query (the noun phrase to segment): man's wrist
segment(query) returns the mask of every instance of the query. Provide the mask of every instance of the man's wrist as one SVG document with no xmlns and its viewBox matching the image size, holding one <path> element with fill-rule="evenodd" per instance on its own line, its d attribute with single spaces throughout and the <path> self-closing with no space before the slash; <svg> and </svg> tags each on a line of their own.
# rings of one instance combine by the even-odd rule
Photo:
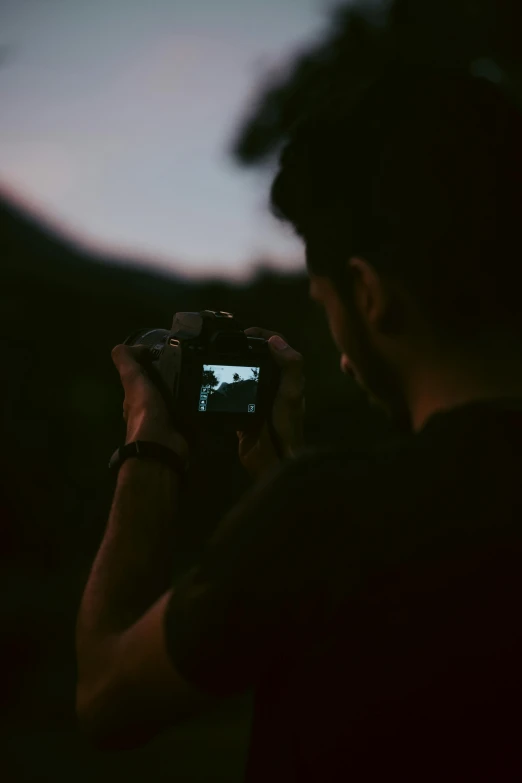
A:
<svg viewBox="0 0 522 783">
<path fill-rule="evenodd" d="M 183 435 L 176 431 L 164 432 L 156 432 L 145 429 L 136 429 L 128 427 L 125 445 L 138 441 L 150 442 L 165 446 L 176 453 L 186 462 L 189 456 L 189 447 L 187 442 Z"/>
<path fill-rule="evenodd" d="M 180 480 L 180 472 L 172 465 L 170 465 L 163 461 L 153 457 L 144 457 L 142 456 L 138 458 L 132 457 L 126 459 L 121 466 L 119 470 L 119 477 L 124 481 L 131 480 L 135 483 L 142 479 L 148 483 L 152 477 L 164 475 L 166 478 L 171 477 Z"/>
</svg>

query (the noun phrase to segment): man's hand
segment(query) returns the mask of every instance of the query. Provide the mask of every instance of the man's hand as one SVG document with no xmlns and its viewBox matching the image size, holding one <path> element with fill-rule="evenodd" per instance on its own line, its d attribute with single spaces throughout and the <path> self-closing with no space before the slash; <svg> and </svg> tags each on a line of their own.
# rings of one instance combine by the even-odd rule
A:
<svg viewBox="0 0 522 783">
<path fill-rule="evenodd" d="M 246 336 L 261 337 L 267 340 L 274 360 L 281 369 L 281 383 L 274 402 L 272 417 L 275 430 L 282 444 L 284 457 L 293 456 L 304 448 L 304 423 L 305 401 L 304 394 L 305 380 L 303 366 L 303 356 L 287 345 L 282 350 L 278 350 L 276 337 L 284 339 L 279 333 L 253 327 L 245 330 Z M 266 421 L 260 431 L 247 433 L 238 431 L 240 461 L 251 477 L 257 479 L 264 473 L 272 468 L 279 460 L 271 440 Z"/>
<path fill-rule="evenodd" d="M 127 425 L 126 444 L 138 440 L 156 442 L 172 449 L 187 460 L 189 448 L 186 440 L 175 428 L 166 405 L 160 392 L 148 375 L 143 363 L 147 350 L 146 346 L 133 346 L 117 345 L 112 351 L 112 359 L 119 372 L 125 394 L 123 409 L 123 418 Z"/>
</svg>

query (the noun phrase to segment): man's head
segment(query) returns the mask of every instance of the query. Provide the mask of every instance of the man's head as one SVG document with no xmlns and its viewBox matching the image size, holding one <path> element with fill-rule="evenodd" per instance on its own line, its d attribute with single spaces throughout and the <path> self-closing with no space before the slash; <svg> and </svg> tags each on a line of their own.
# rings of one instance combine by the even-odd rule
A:
<svg viewBox="0 0 522 783">
<path fill-rule="evenodd" d="M 488 361 L 496 355 L 498 383 L 509 384 L 522 342 L 522 317 L 520 313 L 520 231 L 522 208 L 522 116 L 496 86 L 465 72 L 396 66 L 385 77 L 363 89 L 357 97 L 335 96 L 296 125 L 281 156 L 281 168 L 271 190 L 272 212 L 291 223 L 305 243 L 311 297 L 324 307 L 333 338 L 340 351 L 342 371 L 351 372 L 373 401 L 383 406 L 396 421 L 418 430 L 431 410 L 463 401 L 475 390 L 494 394 L 496 387 L 479 376 L 492 371 Z"/>
</svg>

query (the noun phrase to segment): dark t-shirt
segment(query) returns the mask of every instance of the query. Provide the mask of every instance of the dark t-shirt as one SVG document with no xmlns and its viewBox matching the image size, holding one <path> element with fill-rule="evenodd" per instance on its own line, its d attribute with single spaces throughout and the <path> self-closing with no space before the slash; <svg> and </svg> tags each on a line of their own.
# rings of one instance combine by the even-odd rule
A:
<svg viewBox="0 0 522 783">
<path fill-rule="evenodd" d="M 419 434 L 367 453 L 344 450 L 309 452 L 285 464 L 245 495 L 219 526 L 198 566 L 177 582 L 166 616 L 167 647 L 176 667 L 189 682 L 210 693 L 225 696 L 254 688 L 255 696 L 251 741 L 245 780 L 249 783 L 364 781 L 522 781 L 522 403 L 471 403 L 432 416 Z"/>
</svg>

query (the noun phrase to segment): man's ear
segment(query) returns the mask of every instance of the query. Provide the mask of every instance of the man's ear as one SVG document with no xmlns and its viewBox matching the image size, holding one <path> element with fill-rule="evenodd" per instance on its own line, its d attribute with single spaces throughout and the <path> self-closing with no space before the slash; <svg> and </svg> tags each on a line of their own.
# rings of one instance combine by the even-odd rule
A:
<svg viewBox="0 0 522 783">
<path fill-rule="evenodd" d="M 355 299 L 360 313 L 368 325 L 384 334 L 395 334 L 401 330 L 403 325 L 402 311 L 397 291 L 390 286 L 375 269 L 373 265 L 361 257 L 352 257 L 349 262 L 354 280 Z"/>
<path fill-rule="evenodd" d="M 353 257 L 349 262 L 353 274 L 355 299 L 360 312 L 368 324 L 374 326 L 381 321 L 384 307 L 385 307 L 384 295 L 380 278 L 373 266 L 363 258 Z"/>
</svg>

